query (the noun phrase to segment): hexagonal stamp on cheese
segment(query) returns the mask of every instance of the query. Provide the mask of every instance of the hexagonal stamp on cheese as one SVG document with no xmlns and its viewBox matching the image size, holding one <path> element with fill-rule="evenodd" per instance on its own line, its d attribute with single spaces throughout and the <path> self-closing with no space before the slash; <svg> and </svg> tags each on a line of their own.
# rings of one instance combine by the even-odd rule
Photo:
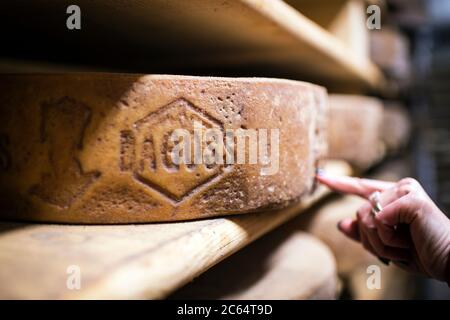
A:
<svg viewBox="0 0 450 320">
<path fill-rule="evenodd" d="M 194 129 L 195 123 L 200 124 L 203 129 L 217 129 L 224 133 L 223 124 L 184 98 L 179 98 L 140 119 L 134 123 L 132 130 L 125 130 L 121 132 L 121 158 L 120 162 L 121 170 L 126 171 L 130 170 L 138 181 L 162 194 L 173 201 L 178 202 L 204 184 L 220 175 L 224 166 L 219 164 L 208 165 L 204 163 L 197 164 L 193 161 L 194 153 L 190 152 L 191 162 L 177 164 L 173 162 L 172 154 L 174 147 L 174 143 L 170 138 L 174 130 L 181 129 L 186 130 L 194 137 Z M 205 148 L 205 142 L 203 138 L 200 143 L 202 148 Z M 190 143 L 194 144 L 193 138 Z"/>
</svg>

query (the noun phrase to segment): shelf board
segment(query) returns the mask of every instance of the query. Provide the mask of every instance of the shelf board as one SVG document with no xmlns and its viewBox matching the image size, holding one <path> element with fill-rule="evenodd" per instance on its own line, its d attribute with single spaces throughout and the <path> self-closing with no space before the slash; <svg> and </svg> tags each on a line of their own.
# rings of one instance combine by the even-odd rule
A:
<svg viewBox="0 0 450 320">
<path fill-rule="evenodd" d="M 25 8 L 12 2 L 6 4 L 0 19 L 0 26 L 4 26 L 3 30 L 15 30 L 4 35 L 5 48 L 3 55 L 20 60 L 24 58 L 79 65 L 87 67 L 95 66 L 98 70 L 155 73 L 177 73 L 207 75 L 268 76 L 307 80 L 332 88 L 343 86 L 352 86 L 373 89 L 378 87 L 383 80 L 380 72 L 368 59 L 354 51 L 340 39 L 281 0 L 192 0 L 188 1 L 166 0 L 111 0 L 97 1 L 81 0 L 77 2 L 82 12 L 82 30 L 68 30 L 65 25 L 65 3 L 36 0 Z"/>
<path fill-rule="evenodd" d="M 295 216 L 329 193 L 329 189 L 319 186 L 314 193 L 293 206 L 282 210 L 235 216 L 231 217 L 184 222 L 132 225 L 88 226 L 12 223 L 0 222 L 0 298 L 7 299 L 97 299 L 120 298 L 132 299 L 147 298 L 163 298 L 236 251 Z M 81 290 L 69 290 L 66 285 L 68 277 L 67 268 L 72 265 L 79 266 L 81 274 Z M 351 169 L 346 163 L 337 161 L 328 161 L 325 166 L 326 170 L 335 174 L 351 174 Z"/>
</svg>

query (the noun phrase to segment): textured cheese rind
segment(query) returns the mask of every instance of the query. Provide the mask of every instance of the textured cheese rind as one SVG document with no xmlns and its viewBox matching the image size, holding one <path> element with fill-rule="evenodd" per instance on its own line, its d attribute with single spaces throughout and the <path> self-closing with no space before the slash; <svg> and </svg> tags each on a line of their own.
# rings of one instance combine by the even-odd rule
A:
<svg viewBox="0 0 450 320">
<path fill-rule="evenodd" d="M 328 138 L 329 150 L 328 157 L 332 159 L 338 159 L 347 161 L 355 167 L 362 170 L 367 169 L 379 161 L 384 156 L 385 152 L 383 141 L 383 104 L 378 99 L 364 96 L 331 94 L 329 97 L 329 115 Z"/>
<path fill-rule="evenodd" d="M 0 198 L 1 217 L 9 219 L 75 223 L 126 223 L 182 220 L 255 211 L 286 206 L 312 190 L 316 164 L 326 151 L 325 125 L 327 108 L 326 92 L 323 88 L 302 82 L 274 79 L 244 78 L 220 78 L 150 75 L 94 74 L 2 75 L 0 79 L 0 114 L 2 121 L 0 132 L 1 149 Z M 206 125 L 224 131 L 228 129 L 279 129 L 280 134 L 278 174 L 261 176 L 262 164 L 236 164 L 209 168 L 199 167 L 177 170 L 163 165 L 169 150 L 166 144 L 150 138 L 186 125 L 191 129 L 192 122 L 199 119 Z"/>
</svg>

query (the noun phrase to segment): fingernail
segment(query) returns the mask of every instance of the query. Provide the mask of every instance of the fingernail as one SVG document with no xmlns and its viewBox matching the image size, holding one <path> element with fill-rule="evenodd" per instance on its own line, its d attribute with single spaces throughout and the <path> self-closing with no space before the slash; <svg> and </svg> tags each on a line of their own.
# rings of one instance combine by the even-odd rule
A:
<svg viewBox="0 0 450 320">
<path fill-rule="evenodd" d="M 384 264 L 388 266 L 390 262 L 390 260 L 386 258 L 380 257 L 378 257 L 379 261 L 380 261 Z"/>
</svg>

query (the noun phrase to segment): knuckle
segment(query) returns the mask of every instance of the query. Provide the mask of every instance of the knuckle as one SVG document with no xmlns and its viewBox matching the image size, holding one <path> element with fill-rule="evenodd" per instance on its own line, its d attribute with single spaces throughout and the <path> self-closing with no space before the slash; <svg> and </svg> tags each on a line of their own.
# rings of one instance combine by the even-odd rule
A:
<svg viewBox="0 0 450 320">
<path fill-rule="evenodd" d="M 404 178 L 399 181 L 399 185 L 408 185 L 416 187 L 421 185 L 419 183 L 416 179 L 409 177 L 405 178 Z"/>
<path fill-rule="evenodd" d="M 405 207 L 412 209 L 416 209 L 422 208 L 426 206 L 428 202 L 428 197 L 424 194 L 426 193 L 416 192 L 410 192 L 405 198 Z"/>
<path fill-rule="evenodd" d="M 364 221 L 367 216 L 367 213 L 371 210 L 371 206 L 368 202 L 367 204 L 365 204 L 358 209 L 356 213 L 356 216 L 359 221 Z"/>
<path fill-rule="evenodd" d="M 362 222 L 365 227 L 369 233 L 376 233 L 377 231 L 377 230 L 374 219 L 372 214 L 367 214 L 364 218 Z"/>
<path fill-rule="evenodd" d="M 362 226 L 366 229 L 367 233 L 370 234 L 374 232 L 375 231 L 376 233 L 376 228 L 374 218 L 373 220 L 373 215 L 366 212 L 361 221 Z"/>
<path fill-rule="evenodd" d="M 428 197 L 424 194 L 420 193 L 411 197 L 410 202 L 412 206 L 416 211 L 426 215 L 432 213 L 433 211 L 434 210 L 429 210 L 430 206 L 430 201 Z"/>
<path fill-rule="evenodd" d="M 414 198 L 424 198 L 425 193 L 422 187 L 419 182 L 415 179 L 411 178 L 405 178 L 401 180 L 400 180 L 397 186 L 397 188 L 396 192 L 398 197 L 401 197 L 409 195 L 414 195 Z"/>
<path fill-rule="evenodd" d="M 402 197 L 414 191 L 414 189 L 412 185 L 410 184 L 402 184 L 397 188 L 396 193 L 398 197 Z"/>
</svg>

